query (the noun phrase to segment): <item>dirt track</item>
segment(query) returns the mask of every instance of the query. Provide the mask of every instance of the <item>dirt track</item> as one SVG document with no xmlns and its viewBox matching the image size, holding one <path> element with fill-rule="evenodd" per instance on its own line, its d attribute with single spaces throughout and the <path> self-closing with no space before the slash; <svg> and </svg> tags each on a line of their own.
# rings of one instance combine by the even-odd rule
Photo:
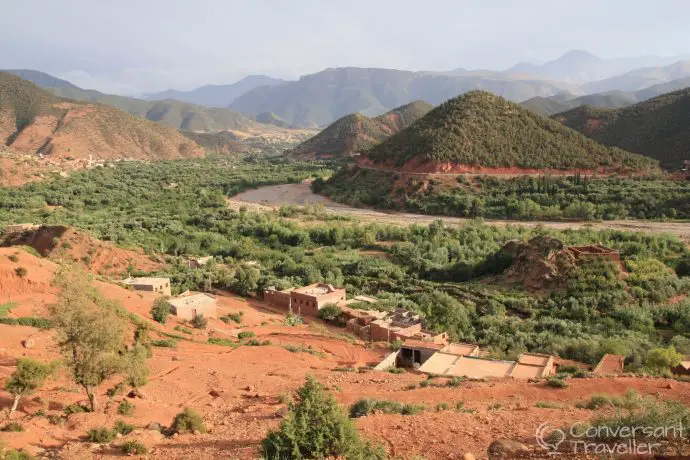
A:
<svg viewBox="0 0 690 460">
<path fill-rule="evenodd" d="M 427 224 L 439 219 L 450 225 L 463 225 L 472 219 L 452 217 L 424 215 L 419 214 L 386 212 L 363 208 L 357 208 L 333 202 L 326 197 L 312 193 L 308 184 L 301 184 L 289 184 L 263 187 L 241 193 L 229 199 L 229 206 L 234 207 L 245 205 L 254 209 L 273 209 L 285 204 L 303 205 L 309 203 L 319 203 L 329 210 L 342 215 L 346 215 L 365 220 L 398 224 Z M 690 222 L 666 222 L 635 220 L 618 220 L 597 222 L 579 221 L 529 221 L 485 220 L 487 224 L 502 226 L 509 225 L 520 225 L 533 227 L 539 225 L 560 230 L 585 228 L 622 230 L 649 233 L 665 233 L 678 236 L 686 241 L 690 241 Z"/>
</svg>

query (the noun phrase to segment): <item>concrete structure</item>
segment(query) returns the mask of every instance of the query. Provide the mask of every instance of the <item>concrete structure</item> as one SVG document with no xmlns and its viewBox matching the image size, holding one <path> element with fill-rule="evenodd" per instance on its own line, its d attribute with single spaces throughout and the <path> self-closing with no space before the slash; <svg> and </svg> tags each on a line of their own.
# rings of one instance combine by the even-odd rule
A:
<svg viewBox="0 0 690 460">
<path fill-rule="evenodd" d="M 39 225 L 34 224 L 30 223 L 23 223 L 21 224 L 13 224 L 7 225 L 4 229 L 4 233 L 7 234 L 22 233 L 26 231 L 34 230 L 39 228 Z"/>
<path fill-rule="evenodd" d="M 406 340 L 402 345 L 400 349 L 395 363 L 397 367 L 405 367 L 418 368 L 437 352 L 445 347 L 443 344 L 439 344 L 411 339 L 413 340 Z"/>
<path fill-rule="evenodd" d="M 191 269 L 197 269 L 207 264 L 211 261 L 214 260 L 214 256 L 204 256 L 206 257 L 190 258 L 188 260 L 188 267 Z"/>
<path fill-rule="evenodd" d="M 201 315 L 205 318 L 217 318 L 217 302 L 215 298 L 205 293 L 197 293 L 171 299 L 168 301 L 171 306 L 173 314 L 179 318 L 186 320 L 191 320 L 195 317 Z"/>
<path fill-rule="evenodd" d="M 418 315 L 403 309 L 398 309 L 394 312 L 390 313 L 384 317 L 370 322 L 369 329 L 370 341 L 383 341 L 392 342 L 396 340 L 400 340 L 404 341 L 408 339 L 419 340 L 445 345 L 449 342 L 447 333 L 437 333 L 432 331 L 424 330 L 422 326 L 422 318 Z"/>
<path fill-rule="evenodd" d="M 686 376 L 690 375 L 690 354 L 689 356 L 685 356 L 683 360 L 678 366 L 671 368 L 672 373 L 676 375 L 682 375 Z"/>
<path fill-rule="evenodd" d="M 605 354 L 594 368 L 593 371 L 594 374 L 599 375 L 622 374 L 624 371 L 625 357 L 621 355 L 611 354 Z"/>
<path fill-rule="evenodd" d="M 264 299 L 270 304 L 282 308 L 290 310 L 295 314 L 311 316 L 317 316 L 319 309 L 328 304 L 337 304 L 346 300 L 346 290 L 335 288 L 332 285 L 320 283 L 316 283 L 311 285 L 299 288 L 293 288 L 281 291 L 271 288 L 264 290 Z"/>
<path fill-rule="evenodd" d="M 149 277 L 133 278 L 129 277 L 120 283 L 127 286 L 130 286 L 136 290 L 141 291 L 153 292 L 162 295 L 171 296 L 170 278 L 153 278 Z"/>
<path fill-rule="evenodd" d="M 567 249 L 570 253 L 574 255 L 577 260 L 607 259 L 616 262 L 620 262 L 620 255 L 619 251 L 599 245 L 589 245 L 585 246 L 569 246 Z"/>
</svg>

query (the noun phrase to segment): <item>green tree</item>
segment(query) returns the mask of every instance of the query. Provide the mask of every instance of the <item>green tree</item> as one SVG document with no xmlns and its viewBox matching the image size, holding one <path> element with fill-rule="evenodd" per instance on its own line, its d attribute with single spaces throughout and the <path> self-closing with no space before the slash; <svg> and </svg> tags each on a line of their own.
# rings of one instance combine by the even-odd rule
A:
<svg viewBox="0 0 690 460">
<path fill-rule="evenodd" d="M 171 307 L 168 301 L 168 297 L 163 296 L 156 299 L 153 304 L 150 311 L 152 318 L 156 321 L 162 324 L 166 323 L 167 319 L 171 312 Z"/>
<path fill-rule="evenodd" d="M 264 458 L 269 460 L 288 459 L 308 459 L 343 458 L 349 460 L 376 460 L 385 458 L 385 452 L 379 447 L 373 447 L 360 438 L 353 423 L 340 408 L 332 395 L 326 392 L 321 384 L 315 381 L 312 377 L 308 377 L 306 383 L 297 392 L 299 402 L 289 407 L 289 412 L 277 431 L 271 431 L 263 442 Z"/>
<path fill-rule="evenodd" d="M 336 321 L 341 319 L 343 312 L 341 308 L 334 304 L 325 304 L 318 312 L 318 317 L 323 320 L 328 321 Z"/>
<path fill-rule="evenodd" d="M 22 397 L 29 395 L 42 386 L 47 378 L 52 374 L 55 368 L 54 364 L 46 364 L 30 358 L 20 358 L 17 363 L 16 369 L 10 376 L 5 384 L 5 390 L 12 394 L 14 398 L 13 404 L 10 410 L 10 417 L 14 414 Z"/>
<path fill-rule="evenodd" d="M 679 365 L 683 359 L 683 355 L 677 352 L 673 346 L 669 346 L 664 348 L 663 347 L 651 349 L 648 353 L 645 365 L 652 372 L 659 375 L 666 375 L 670 373 L 670 368 L 674 367 Z"/>
<path fill-rule="evenodd" d="M 125 351 L 125 320 L 116 310 L 116 306 L 102 298 L 92 286 L 84 272 L 63 269 L 57 274 L 55 283 L 61 290 L 57 303 L 50 306 L 50 312 L 56 331 L 56 339 L 75 382 L 83 388 L 86 393 L 91 410 L 95 411 L 98 407 L 95 391 L 99 385 L 109 378 L 126 372 Z"/>
</svg>

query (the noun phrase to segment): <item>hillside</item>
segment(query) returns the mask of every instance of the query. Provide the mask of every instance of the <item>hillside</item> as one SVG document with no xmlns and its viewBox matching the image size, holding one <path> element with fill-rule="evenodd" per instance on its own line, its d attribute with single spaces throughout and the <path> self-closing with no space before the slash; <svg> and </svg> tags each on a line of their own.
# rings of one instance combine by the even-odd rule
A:
<svg viewBox="0 0 690 460">
<path fill-rule="evenodd" d="M 232 84 L 224 85 L 205 85 L 191 91 L 183 91 L 171 90 L 150 94 L 146 96 L 146 100 L 154 100 L 173 99 L 199 105 L 210 107 L 226 107 L 232 103 L 238 97 L 255 88 L 263 86 L 273 86 L 285 83 L 284 80 L 272 78 L 264 75 L 250 75 Z"/>
<path fill-rule="evenodd" d="M 583 85 L 583 90 L 588 93 L 595 93 L 615 90 L 624 91 L 637 91 L 654 85 L 661 84 L 675 80 L 690 77 L 690 60 L 683 60 L 664 66 L 648 67 L 632 70 L 624 74 L 615 76 Z"/>
<path fill-rule="evenodd" d="M 121 111 L 104 105 L 81 103 L 58 97 L 16 76 L 0 72 L 0 141 L 17 153 L 29 154 L 42 153 L 55 158 L 109 159 L 129 158 L 142 159 L 170 159 L 197 156 L 202 153 L 199 146 L 174 129 L 129 115 Z"/>
<path fill-rule="evenodd" d="M 301 77 L 298 81 L 275 86 L 257 88 L 241 96 L 230 105 L 230 109 L 247 114 L 256 114 L 264 112 L 273 112 L 291 124 L 308 127 L 325 126 L 348 114 L 360 113 L 366 116 L 376 116 L 415 100 L 423 100 L 435 105 L 463 93 L 476 89 L 487 90 L 511 100 L 520 101 L 539 96 L 548 96 L 577 89 L 570 85 L 538 80 L 521 80 L 489 78 L 478 76 L 456 76 L 425 72 L 414 72 L 386 69 L 364 68 L 336 68 Z"/>
<path fill-rule="evenodd" d="M 605 147 L 554 121 L 536 114 L 502 98 L 487 92 L 474 91 L 451 100 L 434 109 L 416 123 L 369 151 L 366 156 L 375 163 L 397 167 L 446 163 L 497 168 L 513 167 L 526 168 L 636 170 L 655 169 L 654 162 L 641 156 L 629 153 L 617 148 Z"/>
<path fill-rule="evenodd" d="M 315 136 L 300 144 L 289 152 L 290 156 L 304 158 L 335 156 L 347 156 L 367 150 L 408 126 L 422 117 L 432 109 L 431 105 L 422 101 L 416 101 L 374 118 L 370 118 L 360 114 L 354 114 L 348 115 L 338 120 Z"/>
<path fill-rule="evenodd" d="M 690 88 L 660 96 L 632 106 L 616 110 L 599 109 L 585 106 L 553 116 L 554 118 L 569 127 L 579 131 L 597 141 L 607 145 L 615 146 L 659 160 L 663 166 L 673 169 L 679 168 L 683 160 L 688 160 L 690 149 Z"/>
</svg>

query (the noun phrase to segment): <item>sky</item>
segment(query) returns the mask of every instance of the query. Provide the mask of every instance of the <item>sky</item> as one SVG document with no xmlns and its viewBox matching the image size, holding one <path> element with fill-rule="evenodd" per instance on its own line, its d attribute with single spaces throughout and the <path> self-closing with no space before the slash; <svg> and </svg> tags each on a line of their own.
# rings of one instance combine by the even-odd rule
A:
<svg viewBox="0 0 690 460">
<path fill-rule="evenodd" d="M 64 78 L 82 87 L 116 94 L 137 95 L 171 88 L 188 90 L 205 84 L 229 84 L 249 74 L 265 74 L 274 77 L 292 79 L 330 67 L 352 66 L 441 71 L 457 68 L 503 70 L 521 61 L 540 62 L 554 59 L 572 49 L 581 49 L 606 58 L 647 55 L 680 55 L 690 53 L 690 0 L 261 0 L 118 0 L 113 2 L 94 0 L 1 0 L 3 5 L 0 21 L 0 68 L 31 68 Z"/>
</svg>

